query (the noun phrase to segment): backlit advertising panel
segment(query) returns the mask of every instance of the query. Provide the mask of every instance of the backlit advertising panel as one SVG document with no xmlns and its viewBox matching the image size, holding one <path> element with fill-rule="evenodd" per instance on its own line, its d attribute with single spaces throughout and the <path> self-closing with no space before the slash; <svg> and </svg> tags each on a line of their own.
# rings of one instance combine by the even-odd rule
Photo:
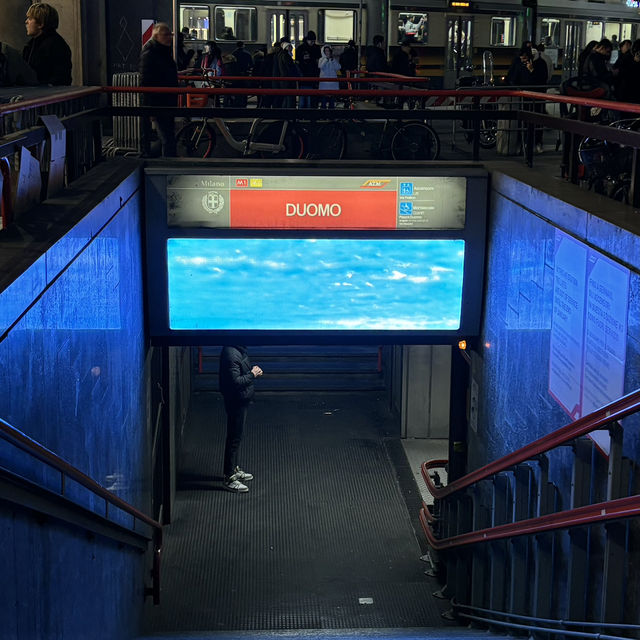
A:
<svg viewBox="0 0 640 640">
<path fill-rule="evenodd" d="M 169 322 L 171 330 L 391 330 L 458 330 L 460 325 L 464 258 L 464 239 L 417 239 L 207 238 L 171 238 L 167 240 L 169 287 Z M 251 283 L 251 301 L 246 299 L 247 283 Z"/>
<path fill-rule="evenodd" d="M 392 171 L 389 165 L 301 169 L 292 165 L 272 163 L 252 164 L 249 174 L 242 165 L 216 165 L 216 169 L 146 169 L 148 296 L 151 339 L 156 344 L 276 344 L 359 343 L 450 343 L 479 333 L 482 286 L 487 188 L 486 171 L 475 167 L 451 172 L 442 169 Z"/>
</svg>

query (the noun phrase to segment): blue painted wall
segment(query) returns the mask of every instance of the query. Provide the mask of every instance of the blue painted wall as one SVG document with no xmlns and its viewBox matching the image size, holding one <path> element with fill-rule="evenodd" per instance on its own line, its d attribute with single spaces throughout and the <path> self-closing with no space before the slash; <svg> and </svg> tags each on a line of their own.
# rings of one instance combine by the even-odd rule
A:
<svg viewBox="0 0 640 640">
<path fill-rule="evenodd" d="M 146 422 L 145 343 L 143 313 L 139 177 L 136 169 L 57 242 L 15 282 L 0 294 L 0 417 L 50 449 L 130 503 L 148 512 L 147 459 L 149 454 Z M 52 521 L 41 522 L 33 515 L 0 501 L 0 551 L 2 555 L 0 587 L 0 614 L 2 639 L 69 638 L 123 639 L 137 632 L 143 595 L 144 556 L 100 537 L 90 537 L 81 530 Z M 57 489 L 60 485 L 59 476 L 0 440 L 0 465 Z M 92 501 L 87 492 L 69 482 L 67 495 L 98 510 L 105 508 L 102 500 Z M 91 189 L 90 176 L 82 179 Z"/>
<path fill-rule="evenodd" d="M 477 431 L 469 430 L 468 462 L 470 471 L 503 456 L 572 421 L 549 392 L 549 368 L 554 278 L 554 248 L 556 229 L 560 229 L 630 269 L 624 394 L 640 388 L 640 227 L 633 217 L 627 217 L 618 204 L 557 181 L 536 182 L 535 174 L 513 177 L 495 171 L 492 176 L 484 317 L 478 351 L 472 353 L 472 375 L 479 388 Z M 561 509 L 569 508 L 572 451 L 567 446 L 550 453 L 550 479 L 558 484 L 561 494 Z M 640 417 L 636 415 L 624 421 L 624 455 L 640 463 Z M 558 616 L 565 616 L 566 593 L 562 588 L 566 573 L 561 572 L 555 598 Z M 599 600 L 596 593 L 591 600 L 595 605 L 590 614 L 596 619 Z M 594 503 L 601 499 L 603 485 L 594 487 Z"/>
<path fill-rule="evenodd" d="M 624 392 L 628 393 L 640 387 L 640 243 L 638 223 L 624 218 L 618 205 L 590 193 L 583 203 L 568 204 L 569 196 L 578 197 L 577 188 L 567 184 L 554 196 L 548 184 L 535 186 L 495 171 L 492 176 L 484 317 L 479 349 L 473 360 L 473 374 L 481 389 L 477 435 L 470 431 L 469 463 L 472 469 L 508 453 L 570 422 L 570 418 L 548 392 L 548 376 L 553 296 L 555 231 L 559 228 L 631 270 L 627 324 L 627 347 Z M 625 454 L 640 462 L 640 419 L 631 417 L 626 424 Z M 628 222 L 629 231 L 617 225 Z"/>
</svg>

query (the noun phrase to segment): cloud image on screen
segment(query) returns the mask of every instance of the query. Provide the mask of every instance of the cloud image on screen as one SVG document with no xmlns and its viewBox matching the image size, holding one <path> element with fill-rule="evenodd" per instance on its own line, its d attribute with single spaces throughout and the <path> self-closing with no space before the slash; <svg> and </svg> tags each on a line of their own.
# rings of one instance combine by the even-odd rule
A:
<svg viewBox="0 0 640 640">
<path fill-rule="evenodd" d="M 460 327 L 465 241 L 454 239 L 396 239 L 172 238 L 167 241 L 168 262 L 169 322 L 171 330 L 364 330 L 401 331 L 456 330 Z"/>
</svg>

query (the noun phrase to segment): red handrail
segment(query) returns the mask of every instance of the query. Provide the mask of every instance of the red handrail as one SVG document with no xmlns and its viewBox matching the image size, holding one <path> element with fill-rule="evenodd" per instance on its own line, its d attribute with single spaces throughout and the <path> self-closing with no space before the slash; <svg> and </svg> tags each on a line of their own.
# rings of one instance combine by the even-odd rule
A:
<svg viewBox="0 0 640 640">
<path fill-rule="evenodd" d="M 0 116 L 25 110 L 34 107 L 38 107 L 45 106 L 83 97 L 90 95 L 102 93 L 102 87 L 85 87 L 66 91 L 62 93 L 58 93 L 44 97 L 34 98 L 26 100 L 0 105 Z"/>
<path fill-rule="evenodd" d="M 578 526 L 584 526 L 608 521 L 640 516 L 640 495 L 627 497 L 533 518 L 461 534 L 444 539 L 437 539 L 429 525 L 429 517 L 428 510 L 425 504 L 420 513 L 420 522 L 430 545 L 437 550 L 441 550 L 527 535 L 538 534 L 546 532 Z"/>
<path fill-rule="evenodd" d="M 428 474 L 429 465 L 436 466 L 442 466 L 443 461 L 436 461 L 423 463 L 422 468 L 423 477 L 431 494 L 436 498 L 443 498 L 523 462 L 529 460 L 550 450 L 603 427 L 612 422 L 623 418 L 640 410 L 640 389 L 639 389 L 545 436 L 462 477 L 441 488 L 436 487 Z"/>
<path fill-rule="evenodd" d="M 59 471 L 62 474 L 71 478 L 101 498 L 149 526 L 153 528 L 153 538 L 154 548 L 153 552 L 152 587 L 146 590 L 147 595 L 152 595 L 154 604 L 159 604 L 160 584 L 160 561 L 162 546 L 162 525 L 158 522 L 101 486 L 97 482 L 56 454 L 5 421 L 0 418 L 0 437 Z"/>
</svg>

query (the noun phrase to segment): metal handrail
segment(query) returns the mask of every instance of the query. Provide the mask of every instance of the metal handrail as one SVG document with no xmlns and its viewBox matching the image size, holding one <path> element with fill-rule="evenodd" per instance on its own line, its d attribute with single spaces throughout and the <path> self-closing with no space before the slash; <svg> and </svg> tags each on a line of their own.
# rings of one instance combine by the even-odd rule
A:
<svg viewBox="0 0 640 640">
<path fill-rule="evenodd" d="M 563 529 L 640 516 L 640 494 L 627 497 L 584 506 L 573 509 L 473 531 L 441 539 L 436 538 L 429 524 L 426 505 L 422 508 L 419 516 L 422 527 L 430 545 L 437 550 L 442 550 L 528 535 L 533 535 Z"/>
<path fill-rule="evenodd" d="M 428 463 L 422 463 L 422 475 L 431 494 L 436 498 L 440 499 L 459 491 L 523 462 L 534 458 L 550 450 L 596 430 L 601 429 L 610 423 L 628 416 L 640 410 L 640 388 L 563 427 L 544 436 L 533 442 L 482 467 L 443 487 L 436 487 L 428 473 Z"/>
<path fill-rule="evenodd" d="M 493 626 L 499 626 L 514 629 L 530 631 L 536 631 L 540 633 L 560 634 L 567 637 L 588 638 L 595 640 L 629 640 L 622 636 L 617 636 L 605 634 L 566 630 L 560 630 L 556 628 L 548 628 L 529 625 L 525 625 L 511 622 L 476 616 L 464 613 L 459 613 L 460 617 L 475 621 L 489 624 Z"/>
<path fill-rule="evenodd" d="M 0 418 L 0 437 L 60 472 L 62 478 L 61 493 L 64 493 L 64 478 L 68 477 L 72 479 L 106 501 L 106 505 L 112 504 L 134 518 L 132 530 L 135 530 L 135 521 L 138 520 L 153 528 L 153 540 L 154 546 L 152 575 L 153 586 L 144 593 L 153 596 L 154 605 L 159 603 L 160 556 L 162 548 L 162 525 L 157 521 L 112 493 L 103 487 L 90 477 L 50 450 L 4 420 Z"/>
<path fill-rule="evenodd" d="M 91 95 L 103 93 L 102 87 L 87 87 L 74 90 L 70 90 L 45 97 L 35 98 L 0 105 L 0 116 L 22 111 L 32 108 L 50 105 Z"/>
<path fill-rule="evenodd" d="M 629 630 L 640 630 L 640 625 L 622 623 L 602 622 L 582 621 L 546 618 L 534 616 L 528 616 L 520 614 L 478 607 L 457 602 L 453 597 L 451 604 L 453 608 L 465 609 L 476 612 L 485 613 L 495 616 L 503 616 L 517 620 L 548 624 L 553 624 L 568 627 L 574 626 L 581 627 L 622 629 Z"/>
</svg>

